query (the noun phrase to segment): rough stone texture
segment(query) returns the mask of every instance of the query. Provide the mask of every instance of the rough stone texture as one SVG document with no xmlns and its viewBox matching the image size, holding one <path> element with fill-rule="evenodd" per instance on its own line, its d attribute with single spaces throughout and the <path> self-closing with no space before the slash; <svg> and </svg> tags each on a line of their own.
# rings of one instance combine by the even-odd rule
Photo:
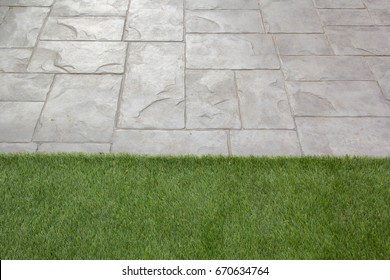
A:
<svg viewBox="0 0 390 280">
<path fill-rule="evenodd" d="M 184 97 L 184 45 L 181 43 L 130 43 L 125 85 L 121 104 L 119 120 L 119 127 L 124 128 L 146 128 L 179 129 L 184 128 L 184 112 L 185 108 Z"/>
<path fill-rule="evenodd" d="M 9 73 L 5 74 L 0 74 L 0 101 L 45 101 L 46 97 L 48 93 L 53 80 L 53 75 L 49 74 L 12 74 Z"/>
<path fill-rule="evenodd" d="M 37 144 L 33 143 L 0 143 L 0 153 L 32 153 L 36 151 L 37 149 Z"/>
<path fill-rule="evenodd" d="M 386 0 L 363 0 L 368 9 L 370 13 L 372 18 L 373 18 L 376 25 L 390 25 L 390 1 Z"/>
<path fill-rule="evenodd" d="M 12 7 L 9 11 L 0 26 L 0 47 L 34 47 L 36 43 L 38 35 L 46 17 L 49 11 L 49 8 L 25 7 Z"/>
<path fill-rule="evenodd" d="M 295 131 L 271 130 L 261 130 L 257 131 L 248 130 L 246 131 L 231 131 L 231 140 L 232 154 L 242 156 L 280 156 L 282 155 L 297 156 L 301 155 L 298 138 Z"/>
<path fill-rule="evenodd" d="M 58 75 L 55 80 L 47 102 L 38 125 L 38 129 L 34 141 L 82 142 L 110 142 L 112 136 L 119 92 L 122 77 L 113 75 Z"/>
<path fill-rule="evenodd" d="M 323 10 L 319 10 L 319 14 L 322 21 L 324 25 L 330 26 L 335 25 L 333 26 L 342 25 L 373 25 L 373 22 L 367 10 L 361 9 L 325 9 Z"/>
<path fill-rule="evenodd" d="M 112 148 L 114 153 L 129 153 L 134 154 L 157 155 L 219 155 L 217 154 L 228 155 L 227 138 L 227 134 L 223 131 L 163 131 L 133 130 L 129 131 L 121 130 L 116 130 L 114 137 L 113 146 Z"/>
<path fill-rule="evenodd" d="M 61 17 L 50 17 L 42 33 L 41 39 L 46 40 L 92 40 L 90 41 L 99 40 L 121 40 L 125 18 L 107 17 L 71 17 L 67 18 Z"/>
<path fill-rule="evenodd" d="M 85 153 L 89 154 L 104 153 L 109 153 L 110 151 L 110 144 L 88 143 L 42 143 L 38 148 L 38 152 L 49 153 Z"/>
<path fill-rule="evenodd" d="M 265 70 L 261 70 L 259 71 L 240 71 L 236 73 L 238 93 L 240 102 L 242 122 L 243 128 L 257 129 L 260 128 L 294 128 L 294 123 L 291 114 L 290 108 L 284 86 L 284 80 L 281 71 Z"/>
<path fill-rule="evenodd" d="M 0 24 L 1 24 L 9 10 L 9 8 L 7 7 L 0 7 Z"/>
<path fill-rule="evenodd" d="M 390 27 L 354 27 L 339 26 L 335 27 L 326 27 L 326 31 L 332 47 L 337 55 L 390 55 Z"/>
<path fill-rule="evenodd" d="M 275 41 L 279 51 L 280 55 L 331 55 L 332 51 L 330 46 L 327 40 L 325 35 L 321 34 L 279 34 L 275 36 Z"/>
<path fill-rule="evenodd" d="M 258 9 L 258 4 L 257 0 L 239 0 L 241 1 L 233 0 L 195 0 L 197 1 L 189 0 L 185 0 L 186 2 L 186 8 L 189 9 L 206 9 L 210 10 L 219 9 Z"/>
<path fill-rule="evenodd" d="M 260 1 L 266 31 L 272 33 L 322 33 L 323 31 L 320 19 L 314 7 L 312 0 L 285 0 L 283 1 L 267 0 Z"/>
<path fill-rule="evenodd" d="M 259 34 L 189 34 L 187 37 L 187 67 L 199 69 L 278 69 L 279 65 L 272 39 L 269 35 Z"/>
<path fill-rule="evenodd" d="M 27 68 L 28 63 L 32 53 L 32 50 L 28 49 L 0 49 L 0 72 L 25 72 Z"/>
<path fill-rule="evenodd" d="M 55 2 L 53 7 L 52 14 L 54 16 L 125 16 L 127 11 L 129 0 L 61 0 Z"/>
<path fill-rule="evenodd" d="M 346 154 L 351 155 L 390 156 L 390 118 L 300 118 L 296 119 L 299 135 L 303 150 L 305 155 L 334 155 L 341 156 Z"/>
<path fill-rule="evenodd" d="M 283 63 L 282 68 L 286 76 L 287 80 L 302 81 L 312 81 L 335 80 L 373 80 L 372 74 L 368 67 L 367 63 L 361 57 L 326 56 L 302 56 L 298 57 L 294 56 L 282 56 Z"/>
<path fill-rule="evenodd" d="M 364 8 L 364 6 L 361 0 L 314 0 L 315 6 L 318 8 L 356 8 L 354 9 L 360 8 Z"/>
<path fill-rule="evenodd" d="M 31 142 L 35 128 L 43 106 L 45 104 L 42 102 L 0 102 L 0 142 Z"/>
<path fill-rule="evenodd" d="M 259 11 L 255 10 L 193 10 L 195 11 L 188 10 L 186 16 L 186 32 L 205 33 L 238 33 L 242 32 L 253 33 L 264 33 L 262 25 Z"/>
<path fill-rule="evenodd" d="M 302 83 L 290 82 L 287 83 L 288 92 L 291 93 L 291 103 L 296 116 L 390 116 L 390 107 L 386 102 L 382 94 L 380 89 L 375 81 L 336 81 L 332 82 L 306 82 Z"/>
<path fill-rule="evenodd" d="M 239 114 L 239 109 L 236 89 L 233 71 L 206 71 L 197 70 L 193 71 L 187 71 L 186 75 L 187 109 L 187 128 L 193 129 L 212 128 L 240 128 L 241 124 Z"/>
<path fill-rule="evenodd" d="M 28 71 L 33 72 L 60 73 L 123 73 L 126 53 L 126 44 L 121 42 L 55 42 L 44 41 L 40 42 L 28 68 Z"/>
<path fill-rule="evenodd" d="M 54 0 L 0 0 L 0 6 L 41 6 L 50 6 L 53 4 Z"/>
<path fill-rule="evenodd" d="M 390 99 L 390 57 L 370 57 L 372 58 L 368 58 L 369 63 L 372 70 L 383 92 L 387 99 Z"/>
</svg>

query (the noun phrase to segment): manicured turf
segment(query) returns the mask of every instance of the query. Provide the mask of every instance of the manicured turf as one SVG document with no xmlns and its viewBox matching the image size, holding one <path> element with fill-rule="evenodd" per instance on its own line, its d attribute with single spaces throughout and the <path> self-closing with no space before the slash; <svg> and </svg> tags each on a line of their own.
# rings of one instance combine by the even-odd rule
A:
<svg viewBox="0 0 390 280">
<path fill-rule="evenodd" d="M 390 259 L 390 159 L 344 158 L 216 158 L 151 158 L 126 156 L 38 155 L 0 155 L 0 259 Z"/>
</svg>

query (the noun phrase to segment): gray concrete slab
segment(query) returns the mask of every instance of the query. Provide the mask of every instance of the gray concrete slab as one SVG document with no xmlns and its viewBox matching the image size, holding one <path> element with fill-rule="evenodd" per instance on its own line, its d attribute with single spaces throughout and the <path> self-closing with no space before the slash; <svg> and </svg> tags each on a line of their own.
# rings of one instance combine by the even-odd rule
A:
<svg viewBox="0 0 390 280">
<path fill-rule="evenodd" d="M 0 153 L 41 152 L 125 153 L 155 155 L 258 155 L 262 156 L 297 155 L 355 155 L 390 156 L 390 0 L 113 0 L 0 0 Z"/>
</svg>

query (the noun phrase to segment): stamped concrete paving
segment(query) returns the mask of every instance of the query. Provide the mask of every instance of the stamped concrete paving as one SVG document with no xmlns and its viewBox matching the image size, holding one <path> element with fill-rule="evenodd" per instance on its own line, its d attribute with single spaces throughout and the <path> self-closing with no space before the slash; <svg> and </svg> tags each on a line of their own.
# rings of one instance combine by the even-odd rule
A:
<svg viewBox="0 0 390 280">
<path fill-rule="evenodd" d="M 0 152 L 62 152 L 160 154 L 181 155 L 185 154 L 260 155 L 355 155 L 390 156 L 390 0 L 80 0 L 0 0 Z"/>
</svg>

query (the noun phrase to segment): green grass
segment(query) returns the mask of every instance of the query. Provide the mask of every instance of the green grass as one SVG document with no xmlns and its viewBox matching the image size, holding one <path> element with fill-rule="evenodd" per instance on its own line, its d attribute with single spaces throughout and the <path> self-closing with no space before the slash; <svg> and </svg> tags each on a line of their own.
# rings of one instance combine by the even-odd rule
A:
<svg viewBox="0 0 390 280">
<path fill-rule="evenodd" d="M 0 155 L 0 259 L 390 259 L 390 158 L 379 159 L 359 158 L 246 158 L 211 157 L 155 158 L 123 156 L 41 155 Z"/>
</svg>

